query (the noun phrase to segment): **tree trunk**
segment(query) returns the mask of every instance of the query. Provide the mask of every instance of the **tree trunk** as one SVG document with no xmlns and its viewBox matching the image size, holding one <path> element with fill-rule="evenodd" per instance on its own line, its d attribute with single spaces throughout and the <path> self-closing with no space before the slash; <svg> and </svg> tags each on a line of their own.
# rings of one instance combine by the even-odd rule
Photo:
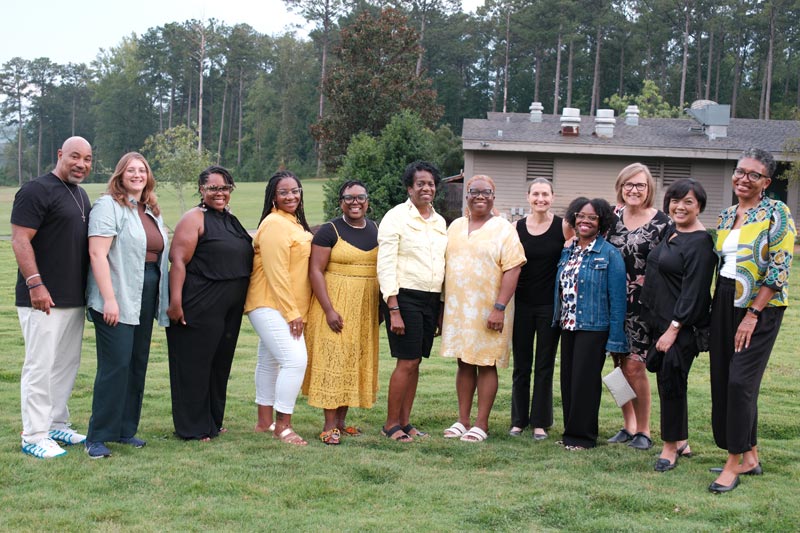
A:
<svg viewBox="0 0 800 533">
<path fill-rule="evenodd" d="M 534 77 L 534 101 L 540 102 L 540 95 L 541 69 L 541 53 L 540 49 L 535 49 L 534 54 L 534 66 L 535 70 Z"/>
<path fill-rule="evenodd" d="M 71 136 L 75 136 L 76 117 L 77 95 L 76 93 L 73 93 L 72 103 L 71 116 Z"/>
<path fill-rule="evenodd" d="M 723 33 L 718 48 L 717 46 L 716 63 L 716 69 L 715 82 L 714 101 L 719 102 L 720 80 L 720 76 L 722 57 L 722 51 L 725 45 L 725 34 Z"/>
<path fill-rule="evenodd" d="M 221 109 L 219 132 L 218 138 L 217 155 L 217 165 L 221 164 L 222 141 L 223 137 L 224 128 L 225 112 L 229 82 L 229 71 L 226 67 L 226 72 Z"/>
<path fill-rule="evenodd" d="M 645 75 L 644 79 L 647 80 L 653 79 L 651 77 L 651 65 L 653 61 L 652 48 L 650 40 L 648 38 L 647 43 L 647 50 L 645 70 Z"/>
<path fill-rule="evenodd" d="M 243 69 L 240 69 L 238 104 L 238 127 L 237 150 L 237 168 L 241 168 L 242 154 L 242 126 L 243 104 L 242 102 L 243 98 Z"/>
<path fill-rule="evenodd" d="M 43 120 L 41 114 L 39 116 L 38 130 L 37 149 L 37 176 L 41 175 L 41 155 L 42 149 L 43 127 Z"/>
<path fill-rule="evenodd" d="M 189 88 L 187 107 L 187 115 L 186 120 L 187 120 L 186 124 L 187 128 L 191 128 L 191 111 L 192 107 L 191 103 L 193 84 L 192 86 L 191 74 L 188 86 Z"/>
<path fill-rule="evenodd" d="M 503 113 L 507 112 L 508 87 L 509 71 L 509 60 L 510 38 L 510 19 L 511 11 L 510 7 L 507 13 L 506 30 L 506 45 L 505 54 L 504 77 L 503 107 Z"/>
<path fill-rule="evenodd" d="M 697 51 L 695 65 L 696 69 L 695 76 L 695 95 L 694 99 L 698 100 L 702 98 L 703 90 L 702 86 L 703 82 L 702 75 L 702 60 L 703 52 L 702 48 L 703 44 L 702 37 L 702 32 L 698 30 L 695 39 L 697 46 Z"/>
<path fill-rule="evenodd" d="M 773 2 L 770 8 L 770 29 L 768 51 L 767 57 L 765 91 L 764 118 L 769 121 L 770 118 L 771 97 L 772 83 L 773 55 L 775 36 L 775 7 Z"/>
<path fill-rule="evenodd" d="M 175 82 L 176 81 L 172 80 L 170 90 L 170 97 L 168 117 L 168 122 L 167 129 L 171 129 L 172 127 L 173 116 L 173 112 L 175 100 Z"/>
<path fill-rule="evenodd" d="M 562 40 L 562 35 L 560 29 L 559 30 L 557 42 L 556 67 L 554 89 L 553 112 L 554 115 L 558 114 L 559 97 L 560 87 L 561 58 Z"/>
<path fill-rule="evenodd" d="M 618 94 L 621 98 L 624 94 L 623 90 L 624 88 L 624 69 L 625 47 L 625 41 L 623 40 L 620 47 L 619 73 L 618 88 Z"/>
<path fill-rule="evenodd" d="M 711 79 L 713 58 L 714 38 L 714 34 L 713 29 L 709 35 L 709 42 L 707 63 L 707 67 L 704 98 L 707 100 L 710 99 L 711 85 Z"/>
<path fill-rule="evenodd" d="M 324 24 L 322 49 L 321 70 L 319 92 L 320 93 L 319 102 L 318 121 L 321 121 L 324 115 L 324 106 L 325 102 L 324 95 L 324 87 L 326 72 L 330 27 L 330 23 L 326 17 Z M 323 154 L 324 146 L 322 141 L 317 141 L 316 146 L 317 160 L 316 177 L 321 177 L 323 168 Z"/>
<path fill-rule="evenodd" d="M 198 102 L 197 112 L 198 128 L 198 135 L 197 150 L 198 154 L 202 154 L 203 124 L 203 102 L 204 68 L 206 37 L 205 31 L 204 27 L 201 31 L 200 47 L 199 68 Z"/>
<path fill-rule="evenodd" d="M 761 79 L 761 88 L 759 106 L 759 119 L 765 119 L 765 97 L 767 85 L 767 69 L 758 69 L 763 72 L 759 72 Z"/>
<path fill-rule="evenodd" d="M 736 48 L 737 53 L 734 71 L 734 76 L 732 92 L 731 106 L 731 117 L 734 118 L 736 117 L 738 94 L 739 85 L 740 85 L 745 56 L 746 52 L 743 48 L 743 32 L 740 32 Z"/>
<path fill-rule="evenodd" d="M 421 20 L 419 40 L 420 50 L 419 48 L 415 72 L 415 76 L 419 77 L 421 73 L 424 52 L 423 43 L 425 34 L 426 24 L 426 13 L 423 9 L 421 12 Z"/>
<path fill-rule="evenodd" d="M 688 6 L 685 6 L 685 21 L 683 35 L 683 51 L 681 75 L 681 81 L 678 107 L 683 107 L 685 102 L 685 94 L 688 60 L 688 45 L 690 21 Z"/>
<path fill-rule="evenodd" d="M 594 70 L 591 102 L 589 115 L 592 116 L 595 114 L 595 110 L 599 104 L 597 101 L 599 93 L 599 77 L 600 55 L 601 45 L 602 29 L 598 26 L 596 33 L 596 45 L 594 65 Z"/>
<path fill-rule="evenodd" d="M 567 75 L 567 88 L 566 103 L 566 107 L 571 107 L 573 83 L 574 50 L 573 44 L 574 44 L 573 39 L 570 39 L 569 45 Z M 558 114 L 556 110 L 556 114 Z"/>
</svg>

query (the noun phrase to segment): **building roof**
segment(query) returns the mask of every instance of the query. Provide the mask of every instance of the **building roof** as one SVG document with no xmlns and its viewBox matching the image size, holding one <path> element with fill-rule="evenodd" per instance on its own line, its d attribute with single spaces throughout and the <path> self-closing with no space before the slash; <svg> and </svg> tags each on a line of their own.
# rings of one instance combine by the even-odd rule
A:
<svg viewBox="0 0 800 533">
<path fill-rule="evenodd" d="M 639 126 L 626 125 L 623 118 L 617 117 L 613 138 L 599 138 L 594 135 L 594 117 L 582 115 L 579 136 L 561 136 L 560 131 L 560 116 L 544 114 L 542 123 L 531 123 L 527 113 L 489 113 L 486 119 L 465 119 L 462 134 L 464 150 L 487 151 L 513 151 L 654 157 L 695 158 L 735 160 L 741 151 L 752 146 L 771 151 L 777 160 L 782 161 L 792 159 L 782 152 L 786 139 L 800 136 L 800 122 L 784 120 L 730 119 L 726 137 L 711 140 L 699 129 L 701 124 L 690 118 L 639 118 Z"/>
</svg>

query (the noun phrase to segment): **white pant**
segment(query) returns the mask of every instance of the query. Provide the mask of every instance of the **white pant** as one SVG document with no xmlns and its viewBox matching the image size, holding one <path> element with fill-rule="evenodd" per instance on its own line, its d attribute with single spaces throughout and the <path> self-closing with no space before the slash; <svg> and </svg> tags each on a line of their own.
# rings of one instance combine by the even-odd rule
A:
<svg viewBox="0 0 800 533">
<path fill-rule="evenodd" d="M 63 308 L 50 308 L 50 314 L 28 307 L 18 307 L 17 311 L 25 345 L 25 361 L 22 369 L 20 382 L 23 431 L 22 440 L 33 443 L 48 436 L 49 430 L 69 428 L 69 411 L 67 405 L 79 369 L 85 318 L 85 307 Z"/>
<path fill-rule="evenodd" d="M 291 335 L 289 325 L 278 310 L 268 308 L 257 308 L 247 315 L 259 337 L 258 356 L 255 372 L 256 400 L 257 405 L 273 406 L 275 411 L 286 414 L 292 414 L 303 381 L 307 363 L 307 354 L 304 336 L 296 339 Z"/>
</svg>

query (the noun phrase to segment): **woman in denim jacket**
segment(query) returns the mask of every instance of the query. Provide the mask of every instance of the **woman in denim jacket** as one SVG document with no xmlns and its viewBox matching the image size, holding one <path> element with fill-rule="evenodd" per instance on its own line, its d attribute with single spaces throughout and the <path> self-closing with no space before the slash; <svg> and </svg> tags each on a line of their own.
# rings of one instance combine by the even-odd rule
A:
<svg viewBox="0 0 800 533">
<path fill-rule="evenodd" d="M 626 279 L 624 262 L 619 250 L 600 236 L 607 231 L 614 219 L 612 207 L 605 200 L 580 197 L 571 202 L 566 212 L 565 219 L 575 231 L 576 240 L 561 253 L 556 280 L 553 324 L 561 327 L 561 390 L 564 422 L 563 445 L 569 450 L 580 450 L 595 447 L 598 434 L 598 417 L 601 394 L 601 375 L 606 352 L 627 353 L 629 347 L 624 329 L 626 306 Z"/>
</svg>

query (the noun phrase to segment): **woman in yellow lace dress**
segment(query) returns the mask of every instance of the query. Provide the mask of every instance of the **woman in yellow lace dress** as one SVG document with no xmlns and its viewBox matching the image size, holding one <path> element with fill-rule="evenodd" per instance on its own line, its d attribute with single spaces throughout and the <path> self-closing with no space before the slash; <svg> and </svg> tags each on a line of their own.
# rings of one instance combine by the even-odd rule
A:
<svg viewBox="0 0 800 533">
<path fill-rule="evenodd" d="M 345 420 L 349 407 L 371 408 L 375 401 L 378 387 L 378 316 L 379 294 L 376 269 L 377 255 L 377 225 L 366 217 L 369 195 L 363 183 L 352 180 L 344 183 L 338 192 L 342 216 L 323 225 L 313 238 L 309 270 L 309 276 L 314 293 L 305 334 L 308 353 L 308 364 L 303 385 L 303 393 L 307 395 L 309 405 L 324 409 L 325 423 L 320 438 L 325 444 L 337 445 L 342 434 L 355 436 L 361 433 L 358 428 L 346 425 Z"/>
</svg>

